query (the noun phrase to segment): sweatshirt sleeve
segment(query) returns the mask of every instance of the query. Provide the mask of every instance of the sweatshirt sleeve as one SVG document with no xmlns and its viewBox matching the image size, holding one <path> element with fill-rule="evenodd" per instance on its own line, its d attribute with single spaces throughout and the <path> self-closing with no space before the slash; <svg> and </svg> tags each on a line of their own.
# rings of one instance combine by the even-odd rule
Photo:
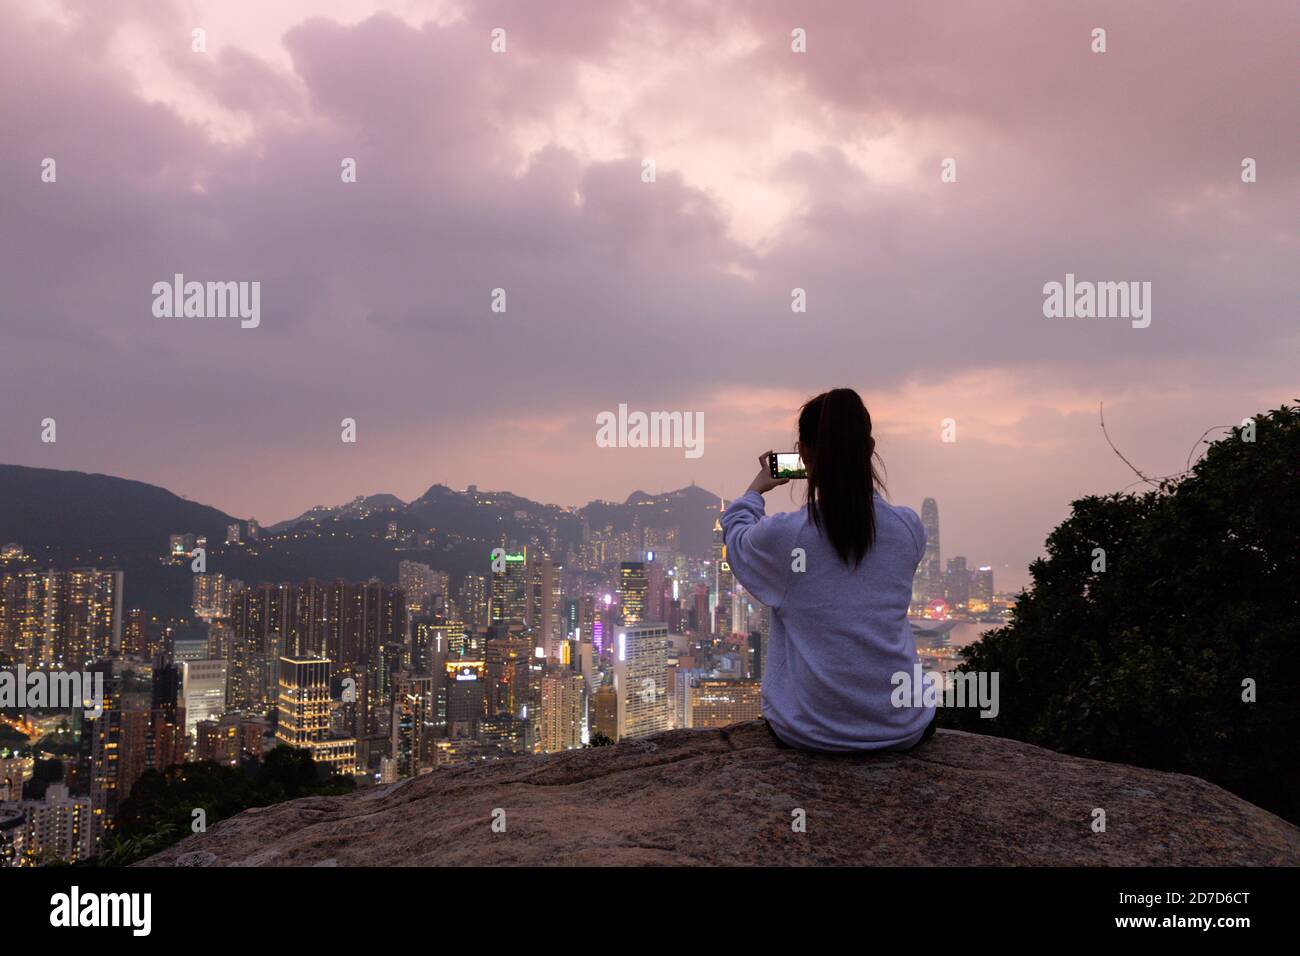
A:
<svg viewBox="0 0 1300 956">
<path fill-rule="evenodd" d="M 916 544 L 916 561 L 918 565 L 923 557 L 928 539 L 923 523 L 914 510 L 910 508 L 901 509 L 905 522 L 911 532 Z"/>
<path fill-rule="evenodd" d="M 732 502 L 720 518 L 726 547 L 726 559 L 735 578 L 762 603 L 769 607 L 779 607 L 785 596 L 791 564 L 790 526 L 776 517 L 765 517 L 765 504 L 761 495 L 751 491 Z"/>
</svg>

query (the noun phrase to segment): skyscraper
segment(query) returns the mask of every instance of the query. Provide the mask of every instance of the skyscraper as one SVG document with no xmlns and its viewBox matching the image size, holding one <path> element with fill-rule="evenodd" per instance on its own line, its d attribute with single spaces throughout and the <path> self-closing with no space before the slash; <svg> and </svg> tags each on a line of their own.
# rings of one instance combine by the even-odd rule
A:
<svg viewBox="0 0 1300 956">
<path fill-rule="evenodd" d="M 544 752 L 553 752 L 582 747 L 584 681 L 582 675 L 561 667 L 548 667 L 541 680 L 541 700 L 539 726 L 540 749 Z"/>
<path fill-rule="evenodd" d="M 215 720 L 226 712 L 228 665 L 226 660 L 180 661 L 181 690 L 185 711 L 185 732 L 187 736 L 194 735 L 198 721 Z"/>
<path fill-rule="evenodd" d="M 732 628 L 733 599 L 735 583 L 726 554 L 725 536 L 720 521 L 720 516 L 725 507 L 725 501 L 719 500 L 719 514 L 713 528 L 712 562 L 713 574 L 712 601 L 710 606 L 711 618 L 707 625 L 714 636 L 725 637 L 731 634 Z"/>
<path fill-rule="evenodd" d="M 932 498 L 925 498 L 922 507 L 922 523 L 927 537 L 926 544 L 921 564 L 918 570 L 922 583 L 920 597 L 923 602 L 944 599 L 945 583 L 941 560 L 939 514 L 936 500 Z"/>
<path fill-rule="evenodd" d="M 492 572 L 489 614 L 489 623 L 524 623 L 528 617 L 528 590 L 527 549 L 503 554 L 504 570 Z"/>
<path fill-rule="evenodd" d="M 945 599 L 950 608 L 965 609 L 968 603 L 970 590 L 971 575 L 968 569 L 966 558 L 962 556 L 957 556 L 949 560 L 945 581 Z"/>
<path fill-rule="evenodd" d="M 757 680 L 731 679 L 686 679 L 690 681 L 687 726 L 697 728 L 718 728 L 740 721 L 757 719 L 761 717 L 761 682 Z"/>
<path fill-rule="evenodd" d="M 435 724 L 436 697 L 433 677 L 403 673 L 395 681 L 390 747 L 398 777 L 414 777 L 431 755 L 433 729 Z"/>
<path fill-rule="evenodd" d="M 81 669 L 89 662 L 103 659 L 121 649 L 123 573 L 119 571 L 102 571 L 95 568 L 78 568 L 69 570 L 32 570 L 0 572 L 0 645 L 20 663 L 28 667 Z"/>
<path fill-rule="evenodd" d="M 979 568 L 972 573 L 972 587 L 970 597 L 969 609 L 981 613 L 988 612 L 992 607 L 994 589 L 993 568 L 986 565 Z"/>
<path fill-rule="evenodd" d="M 408 610 L 413 614 L 424 613 L 436 586 L 436 578 L 432 567 L 422 563 L 404 560 L 399 563 L 398 585 L 406 594 Z"/>
<path fill-rule="evenodd" d="M 330 661 L 326 659 L 282 658 L 279 663 L 279 678 L 277 742 L 293 747 L 309 749 L 315 761 L 331 766 L 337 773 L 352 774 L 356 766 L 356 739 L 330 737 Z"/>
<path fill-rule="evenodd" d="M 488 623 L 487 611 L 489 590 L 487 576 L 480 574 L 468 574 L 463 578 L 459 597 L 464 622 L 472 627 L 477 627 Z"/>
<path fill-rule="evenodd" d="M 617 694 L 619 739 L 644 735 L 669 729 L 667 654 L 668 633 L 666 625 L 650 623 L 621 628 L 616 635 L 614 675 Z"/>
<path fill-rule="evenodd" d="M 563 637 L 560 626 L 559 604 L 561 596 L 560 589 L 560 569 L 548 554 L 535 552 L 529 562 L 528 575 L 528 606 L 527 623 L 534 630 L 537 646 L 542 647 L 547 658 L 560 657 L 559 645 Z"/>
<path fill-rule="evenodd" d="M 645 617 L 648 584 L 644 562 L 622 562 L 620 567 L 619 590 L 621 610 L 621 621 L 626 627 L 640 623 Z"/>
</svg>

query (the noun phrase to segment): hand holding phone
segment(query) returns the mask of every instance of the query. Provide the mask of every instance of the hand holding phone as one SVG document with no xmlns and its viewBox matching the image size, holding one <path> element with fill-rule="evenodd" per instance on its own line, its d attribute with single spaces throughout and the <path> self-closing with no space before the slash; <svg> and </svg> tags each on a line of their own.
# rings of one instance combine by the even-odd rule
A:
<svg viewBox="0 0 1300 956">
<path fill-rule="evenodd" d="M 759 470 L 747 490 L 762 495 L 778 486 L 788 482 L 788 478 L 775 476 L 776 453 L 770 451 L 759 456 Z"/>
</svg>

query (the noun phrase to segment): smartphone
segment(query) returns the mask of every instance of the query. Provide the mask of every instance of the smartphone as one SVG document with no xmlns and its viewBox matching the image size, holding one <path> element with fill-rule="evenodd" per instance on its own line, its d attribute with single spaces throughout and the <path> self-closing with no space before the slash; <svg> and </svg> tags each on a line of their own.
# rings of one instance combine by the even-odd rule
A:
<svg viewBox="0 0 1300 956">
<path fill-rule="evenodd" d="M 774 453 L 769 456 L 770 475 L 774 479 L 798 479 L 807 477 L 806 471 L 800 455 L 794 452 L 787 453 Z"/>
</svg>

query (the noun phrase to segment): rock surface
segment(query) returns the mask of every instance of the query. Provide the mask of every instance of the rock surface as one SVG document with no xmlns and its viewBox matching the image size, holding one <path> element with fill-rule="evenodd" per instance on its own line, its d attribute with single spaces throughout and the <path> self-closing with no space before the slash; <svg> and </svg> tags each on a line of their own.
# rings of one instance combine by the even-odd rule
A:
<svg viewBox="0 0 1300 956">
<path fill-rule="evenodd" d="M 910 754 L 823 756 L 777 748 L 761 721 L 718 730 L 674 731 L 609 747 L 443 768 L 418 778 L 341 797 L 309 798 L 244 812 L 143 862 L 144 866 L 713 865 L 1295 865 L 1300 862 L 1300 829 L 1199 778 L 1070 757 L 1024 743 L 945 730 Z M 1106 832 L 1092 831 L 1094 807 L 1106 810 Z M 795 832 L 791 824 L 800 808 L 806 815 L 806 832 Z M 492 823 L 504 810 L 505 832 L 494 832 Z"/>
</svg>

